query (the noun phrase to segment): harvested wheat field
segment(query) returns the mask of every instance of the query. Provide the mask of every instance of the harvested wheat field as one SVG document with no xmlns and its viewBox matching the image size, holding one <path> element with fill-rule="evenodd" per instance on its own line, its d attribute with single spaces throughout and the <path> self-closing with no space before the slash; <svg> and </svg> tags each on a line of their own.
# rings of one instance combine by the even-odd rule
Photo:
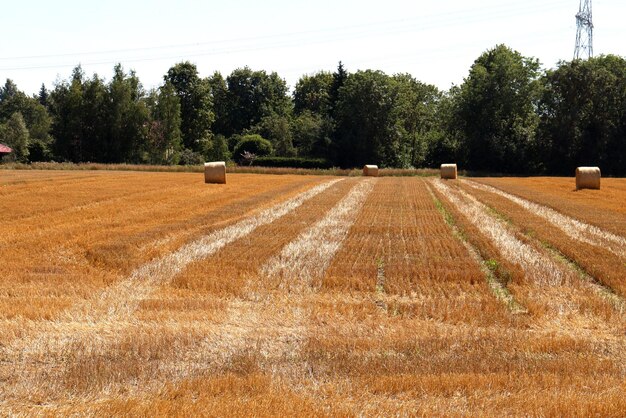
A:
<svg viewBox="0 0 626 418">
<path fill-rule="evenodd" d="M 205 184 L 201 173 L 181 173 L 0 171 L 0 212 L 3 218 L 0 239 L 0 415 L 161 416 L 408 416 L 624 416 L 626 400 L 626 179 L 602 179 L 602 190 L 576 190 L 572 178 L 517 178 L 441 180 L 435 177 L 345 177 L 286 175 L 229 174 L 227 184 Z"/>
</svg>

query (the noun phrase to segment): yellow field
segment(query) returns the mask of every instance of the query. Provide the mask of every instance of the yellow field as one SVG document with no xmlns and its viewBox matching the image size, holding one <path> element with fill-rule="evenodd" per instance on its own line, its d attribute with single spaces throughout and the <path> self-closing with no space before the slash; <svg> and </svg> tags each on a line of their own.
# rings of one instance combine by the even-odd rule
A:
<svg viewBox="0 0 626 418">
<path fill-rule="evenodd" d="M 50 415 L 231 416 L 300 415 L 623 416 L 626 402 L 626 179 L 603 179 L 602 191 L 573 191 L 573 179 L 468 179 L 445 181 L 434 178 L 400 177 L 373 178 L 243 174 L 229 174 L 227 185 L 206 185 L 198 173 L 164 173 L 41 171 L 0 171 L 0 415 Z"/>
</svg>

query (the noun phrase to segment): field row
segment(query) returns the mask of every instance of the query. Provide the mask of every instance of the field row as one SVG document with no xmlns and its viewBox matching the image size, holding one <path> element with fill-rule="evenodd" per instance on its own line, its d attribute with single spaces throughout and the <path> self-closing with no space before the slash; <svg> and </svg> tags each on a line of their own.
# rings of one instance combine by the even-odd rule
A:
<svg viewBox="0 0 626 418">
<path fill-rule="evenodd" d="M 0 338 L 0 413 L 227 415 L 348 415 L 427 414 L 452 415 L 509 414 L 618 416 L 626 407 L 622 394 L 626 388 L 626 231 L 619 199 L 626 199 L 626 181 L 616 180 L 607 187 L 612 199 L 601 201 L 593 191 L 570 193 L 559 185 L 559 198 L 550 199 L 545 185 L 514 179 L 441 180 L 416 178 L 345 178 L 232 174 L 226 186 L 204 185 L 194 173 L 31 173 L 6 180 L 0 188 L 0 205 L 6 215 L 0 244 Z M 602 216 L 591 216 L 595 204 Z"/>
</svg>

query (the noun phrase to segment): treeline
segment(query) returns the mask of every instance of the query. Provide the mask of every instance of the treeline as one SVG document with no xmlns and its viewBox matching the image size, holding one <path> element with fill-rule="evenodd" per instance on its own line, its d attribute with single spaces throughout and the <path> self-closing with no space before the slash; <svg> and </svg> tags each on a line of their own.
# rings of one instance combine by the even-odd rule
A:
<svg viewBox="0 0 626 418">
<path fill-rule="evenodd" d="M 195 65 L 185 61 L 170 67 L 160 87 L 146 92 L 134 72 L 125 72 L 121 65 L 115 66 L 113 76 L 108 82 L 97 75 L 86 76 L 79 65 L 68 80 L 60 82 L 49 92 L 43 84 L 38 95 L 29 98 L 9 79 L 0 90 L 0 140 L 15 151 L 8 158 L 24 162 L 37 161 L 172 164 L 196 164 L 208 160 L 233 160 L 239 163 L 308 167 L 356 167 L 369 163 L 398 168 L 435 167 L 442 162 L 455 162 L 472 171 L 525 174 L 569 174 L 579 165 L 599 165 L 605 174 L 626 175 L 626 59 L 615 56 L 603 56 L 583 61 L 562 62 L 554 69 L 542 71 L 538 60 L 524 56 L 501 44 L 479 56 L 461 85 L 443 92 L 406 74 L 388 75 L 380 71 L 347 72 L 341 63 L 335 71 L 302 76 L 290 94 L 287 84 L 278 74 L 241 68 L 224 78 L 219 72 L 202 79 Z"/>
</svg>

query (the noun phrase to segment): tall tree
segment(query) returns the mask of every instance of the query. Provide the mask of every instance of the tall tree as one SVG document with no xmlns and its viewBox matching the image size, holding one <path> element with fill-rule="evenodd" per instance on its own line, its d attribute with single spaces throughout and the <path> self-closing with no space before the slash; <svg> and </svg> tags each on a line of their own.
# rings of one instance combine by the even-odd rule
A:
<svg viewBox="0 0 626 418">
<path fill-rule="evenodd" d="M 8 99 L 16 95 L 19 91 L 16 84 L 10 79 L 6 79 L 4 87 L 0 88 L 0 102 Z"/>
<path fill-rule="evenodd" d="M 293 145 L 292 135 L 289 116 L 282 116 L 274 113 L 264 117 L 261 120 L 250 132 L 257 133 L 271 142 L 275 151 L 276 155 L 286 157 L 296 156 L 296 151 Z"/>
<path fill-rule="evenodd" d="M 536 59 L 525 57 L 502 44 L 480 55 L 471 67 L 469 75 L 460 87 L 457 112 L 461 123 L 460 129 L 466 140 L 468 168 L 513 173 L 530 172 L 534 169 L 529 158 L 535 145 L 535 133 L 538 122 L 538 118 L 535 111 L 540 93 L 540 86 L 538 82 L 539 64 Z"/>
<path fill-rule="evenodd" d="M 7 121 L 14 113 L 20 113 L 29 132 L 29 147 L 31 147 L 29 154 L 29 159 L 36 161 L 47 160 L 51 157 L 49 149 L 52 138 L 50 135 L 51 123 L 51 119 L 46 108 L 40 104 L 36 98 L 28 96 L 18 89 L 16 85 L 10 80 L 6 80 L 5 87 L 1 89 L 0 100 L 0 123 Z"/>
<path fill-rule="evenodd" d="M 181 120 L 180 101 L 172 84 L 167 82 L 159 88 L 158 93 L 155 98 L 155 102 L 152 107 L 152 119 L 148 134 L 147 150 L 150 162 L 154 164 L 175 164 L 179 162 L 182 149 L 182 142 L 180 126 Z"/>
<path fill-rule="evenodd" d="M 428 134 L 428 146 L 427 153 L 424 165 L 428 167 L 436 167 L 445 162 L 450 162 L 455 161 L 465 165 L 465 159 L 467 153 L 463 152 L 464 137 L 459 127 L 462 126 L 459 116 L 457 112 L 458 107 L 457 102 L 460 90 L 458 86 L 453 86 L 449 91 L 442 94 L 439 98 L 434 108 L 434 125 Z"/>
<path fill-rule="evenodd" d="M 268 74 L 264 71 L 253 71 L 247 67 L 234 70 L 226 79 L 228 90 L 228 123 L 224 131 L 226 136 L 243 133 L 261 122 L 264 117 L 275 115 L 280 116 L 288 116 L 291 110 L 291 104 L 286 83 L 276 72 Z"/>
<path fill-rule="evenodd" d="M 29 144 L 30 140 L 29 133 L 21 113 L 15 112 L 8 120 L 5 125 L 3 130 L 4 136 L 4 140 L 6 143 L 13 151 L 10 157 L 19 162 L 27 162 L 29 154 Z"/>
<path fill-rule="evenodd" d="M 59 83 L 50 94 L 50 108 L 54 119 L 53 132 L 55 139 L 55 151 L 60 158 L 76 162 L 93 161 L 112 163 L 117 162 L 141 162 L 145 138 L 145 126 L 149 119 L 148 111 L 143 99 L 144 93 L 139 80 L 133 72 L 127 75 L 119 64 L 114 67 L 114 75 L 111 81 L 107 84 L 95 74 L 91 79 L 86 79 L 80 66 L 74 69 L 71 80 Z"/>
<path fill-rule="evenodd" d="M 70 81 L 63 81 L 57 84 L 50 95 L 50 110 L 53 118 L 52 133 L 55 139 L 54 146 L 54 154 L 64 160 L 68 160 L 74 162 L 79 162 L 83 161 L 83 87 L 84 72 L 79 65 L 73 69 Z"/>
<path fill-rule="evenodd" d="M 112 157 L 110 147 L 110 132 L 112 128 L 110 114 L 110 96 L 106 85 L 103 79 L 94 74 L 90 79 L 85 79 L 81 85 L 81 99 L 79 107 L 80 115 L 80 123 L 75 128 L 79 131 L 75 134 L 80 135 L 81 151 L 81 161 L 114 162 L 119 161 Z"/>
<path fill-rule="evenodd" d="M 215 116 L 211 131 L 216 135 L 229 135 L 229 96 L 228 87 L 225 79 L 219 72 L 215 72 L 208 80 L 211 96 L 213 103 L 213 108 Z"/>
<path fill-rule="evenodd" d="M 423 84 L 408 74 L 399 74 L 392 77 L 397 91 L 394 112 L 395 125 L 400 137 L 400 146 L 398 154 L 394 159 L 396 165 L 404 167 L 421 167 L 426 162 L 430 141 L 438 139 L 433 136 L 433 131 L 436 131 L 436 107 L 441 94 L 435 86 Z"/>
<path fill-rule="evenodd" d="M 120 63 L 114 67 L 114 75 L 108 87 L 109 105 L 109 115 L 110 130 L 109 139 L 105 151 L 105 160 L 111 162 L 138 162 L 142 159 L 140 153 L 145 135 L 144 128 L 148 120 L 148 109 L 142 100 L 144 93 L 138 78 L 133 71 L 126 75 Z"/>
<path fill-rule="evenodd" d="M 382 72 L 368 70 L 352 73 L 340 90 L 336 110 L 337 136 L 336 140 L 338 149 L 337 162 L 340 166 L 349 167 L 359 166 L 369 163 L 391 166 L 395 166 L 399 148 L 399 136 L 394 127 L 393 111 L 397 92 L 393 83 L 393 79 Z"/>
<path fill-rule="evenodd" d="M 605 174 L 626 175 L 626 59 L 611 55 L 597 57 L 584 61 L 561 62 L 557 69 L 548 71 L 543 79 L 545 89 L 540 102 L 539 109 L 540 118 L 539 133 L 541 145 L 541 156 L 547 172 L 570 175 L 576 167 L 582 165 L 599 165 Z"/>
<path fill-rule="evenodd" d="M 39 103 L 43 106 L 47 108 L 48 104 L 49 93 L 44 83 L 42 83 L 41 87 L 37 96 Z"/>
<path fill-rule="evenodd" d="M 298 115 L 307 110 L 314 113 L 325 116 L 330 116 L 331 98 L 331 90 L 334 80 L 333 74 L 323 71 L 312 75 L 305 75 L 299 79 L 295 86 L 293 95 L 294 109 L 295 114 Z"/>
<path fill-rule="evenodd" d="M 165 80 L 173 86 L 180 101 L 181 111 L 181 128 L 182 139 L 184 147 L 197 152 L 203 150 L 207 145 L 206 143 L 211 140 L 211 128 L 215 117 L 211 97 L 211 88 L 209 82 L 199 77 L 197 69 L 195 65 L 187 61 L 176 64 L 168 70 Z"/>
<path fill-rule="evenodd" d="M 335 126 L 332 111 L 334 104 L 332 96 L 333 84 L 337 89 L 335 75 L 329 72 L 322 71 L 311 75 L 306 75 L 300 78 L 295 87 L 293 97 L 295 118 L 292 122 L 293 142 L 301 155 L 329 158 Z M 342 68 L 340 78 L 345 75 Z M 337 91 L 334 90 L 335 100 Z"/>
<path fill-rule="evenodd" d="M 347 80 L 349 75 L 345 68 L 340 60 L 337 70 L 332 75 L 333 79 L 330 87 L 329 96 L 330 113 L 331 117 L 335 118 L 335 114 L 336 108 L 339 98 L 339 94 L 340 90 L 343 86 Z"/>
</svg>

